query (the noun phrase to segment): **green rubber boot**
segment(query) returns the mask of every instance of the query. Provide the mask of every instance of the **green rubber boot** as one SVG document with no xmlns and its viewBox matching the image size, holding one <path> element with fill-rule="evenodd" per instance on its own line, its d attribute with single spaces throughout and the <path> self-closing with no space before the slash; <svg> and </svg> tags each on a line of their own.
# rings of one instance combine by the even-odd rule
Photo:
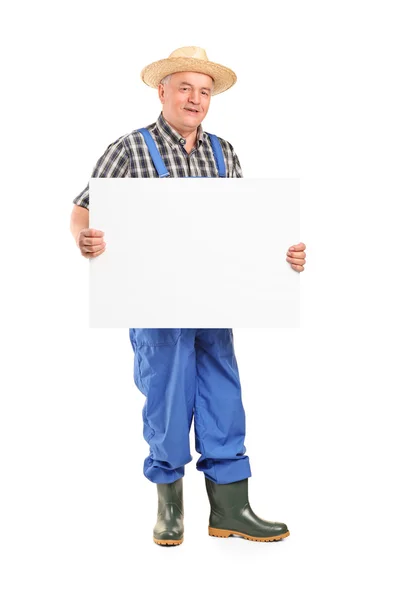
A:
<svg viewBox="0 0 400 600">
<path fill-rule="evenodd" d="M 266 521 L 258 517 L 251 509 L 248 498 L 248 479 L 243 480 L 228 484 L 217 484 L 206 478 L 206 486 L 211 508 L 209 524 L 209 536 L 228 537 L 232 535 L 237 535 L 252 541 L 258 541 L 265 542 L 279 540 L 290 535 L 287 526 L 282 523 Z"/>
<path fill-rule="evenodd" d="M 183 519 L 183 492 L 182 477 L 171 484 L 157 484 L 158 500 L 158 515 L 157 522 L 153 531 L 153 539 L 156 544 L 167 546 L 174 545 L 180 545 L 183 541 L 183 534 L 184 530 Z"/>
</svg>

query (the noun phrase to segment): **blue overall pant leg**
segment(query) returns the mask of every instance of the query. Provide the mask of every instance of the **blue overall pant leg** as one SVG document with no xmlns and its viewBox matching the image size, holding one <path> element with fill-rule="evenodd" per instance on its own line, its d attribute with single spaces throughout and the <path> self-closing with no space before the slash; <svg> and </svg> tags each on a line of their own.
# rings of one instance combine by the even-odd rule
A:
<svg viewBox="0 0 400 600">
<path fill-rule="evenodd" d="M 205 476 L 216 483 L 231 483 L 251 476 L 249 462 L 244 444 L 245 422 L 237 364 L 234 354 L 232 331 L 227 329 L 130 329 L 130 338 L 135 355 L 134 366 L 134 379 L 138 388 L 146 397 L 143 409 L 143 432 L 151 451 L 144 463 L 144 474 L 151 481 L 157 483 L 171 483 L 184 475 L 184 466 L 192 460 L 189 439 L 190 428 L 194 416 L 196 449 L 201 455 L 197 463 L 197 469 L 204 472 Z"/>
<path fill-rule="evenodd" d="M 237 363 L 234 350 L 232 329 L 204 329 L 197 331 L 195 343 L 196 353 L 196 393 L 194 405 L 194 414 L 196 451 L 201 454 L 196 466 L 198 470 L 203 471 L 206 477 L 216 483 L 225 484 L 245 479 L 251 476 L 249 461 L 244 444 L 245 432 L 245 416 L 241 395 L 241 388 Z"/>
</svg>

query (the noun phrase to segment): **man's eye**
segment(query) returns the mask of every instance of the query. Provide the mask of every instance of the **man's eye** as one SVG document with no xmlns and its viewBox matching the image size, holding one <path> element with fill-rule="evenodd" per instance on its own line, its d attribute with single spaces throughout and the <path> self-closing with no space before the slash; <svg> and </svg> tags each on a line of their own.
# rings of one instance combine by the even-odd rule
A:
<svg viewBox="0 0 400 600">
<path fill-rule="evenodd" d="M 182 91 L 185 91 L 189 88 L 186 87 L 181 88 Z"/>
<path fill-rule="evenodd" d="M 204 96 L 205 95 L 208 96 L 208 92 L 204 91 L 202 92 Z"/>
</svg>

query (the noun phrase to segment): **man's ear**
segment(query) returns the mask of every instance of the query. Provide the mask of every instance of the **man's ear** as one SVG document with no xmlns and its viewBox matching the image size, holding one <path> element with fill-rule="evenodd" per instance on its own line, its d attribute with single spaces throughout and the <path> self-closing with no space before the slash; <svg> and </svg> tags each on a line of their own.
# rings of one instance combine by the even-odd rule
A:
<svg viewBox="0 0 400 600">
<path fill-rule="evenodd" d="M 163 84 L 159 84 L 158 87 L 158 93 L 160 101 L 163 104 L 165 100 L 165 91 L 164 86 Z"/>
</svg>

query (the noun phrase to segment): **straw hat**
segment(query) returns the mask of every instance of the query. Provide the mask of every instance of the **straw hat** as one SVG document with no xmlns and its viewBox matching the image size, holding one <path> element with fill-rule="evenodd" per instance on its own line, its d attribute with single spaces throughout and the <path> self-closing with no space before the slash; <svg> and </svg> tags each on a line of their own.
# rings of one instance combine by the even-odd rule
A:
<svg viewBox="0 0 400 600">
<path fill-rule="evenodd" d="M 168 75 L 178 72 L 196 72 L 205 74 L 211 76 L 214 81 L 214 87 L 212 95 L 218 94 L 230 88 L 237 80 L 236 74 L 228 68 L 216 63 L 210 62 L 204 49 L 193 46 L 178 49 L 173 51 L 167 59 L 163 59 L 152 63 L 144 68 L 141 73 L 141 77 L 144 82 L 151 87 L 156 88 L 162 79 Z"/>
</svg>

